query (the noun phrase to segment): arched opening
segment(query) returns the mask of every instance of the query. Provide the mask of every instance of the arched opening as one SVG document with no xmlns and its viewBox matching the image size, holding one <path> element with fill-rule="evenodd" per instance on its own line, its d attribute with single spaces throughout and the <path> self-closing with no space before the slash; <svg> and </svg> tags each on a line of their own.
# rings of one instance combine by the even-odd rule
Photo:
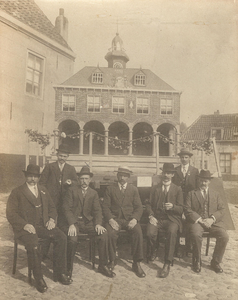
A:
<svg viewBox="0 0 238 300">
<path fill-rule="evenodd" d="M 120 140 L 130 141 L 129 140 L 129 127 L 124 123 L 119 121 L 112 123 L 109 127 L 109 140 L 108 151 L 109 155 L 127 155 L 128 153 L 128 143 L 121 142 Z M 116 139 L 110 139 L 110 137 L 112 137 Z"/>
<path fill-rule="evenodd" d="M 174 156 L 174 145 L 173 145 L 167 141 L 160 137 L 159 138 L 159 155 L 162 156 Z M 169 139 L 175 140 L 175 135 L 176 129 L 173 125 L 168 123 L 164 123 L 157 128 L 157 132 L 159 132 L 164 136 Z"/>
<path fill-rule="evenodd" d="M 90 132 L 95 132 L 100 134 L 100 135 L 94 134 L 93 137 L 92 153 L 95 154 L 104 154 L 104 139 L 101 135 L 104 135 L 104 127 L 102 123 L 98 121 L 91 121 L 87 123 L 86 123 L 84 127 L 84 134 L 85 132 L 84 139 L 84 146 L 83 153 L 85 154 L 89 154 L 89 134 L 86 134 Z"/>
<path fill-rule="evenodd" d="M 138 140 L 134 142 L 133 141 L 132 149 L 132 153 L 135 155 L 141 155 L 148 156 L 152 156 L 153 144 L 153 138 L 148 136 L 153 135 L 153 130 L 151 126 L 147 123 L 143 122 L 140 122 L 135 125 L 133 129 L 133 140 Z"/>
<path fill-rule="evenodd" d="M 67 120 L 63 121 L 59 124 L 58 129 L 61 131 L 59 132 L 63 132 L 67 135 L 78 134 L 79 132 L 80 127 L 79 127 L 78 123 L 72 120 Z M 73 138 L 72 138 L 68 136 L 65 138 L 60 137 L 59 142 L 59 144 L 66 144 L 69 146 L 71 155 L 72 154 L 78 154 L 79 152 L 79 137 Z"/>
</svg>

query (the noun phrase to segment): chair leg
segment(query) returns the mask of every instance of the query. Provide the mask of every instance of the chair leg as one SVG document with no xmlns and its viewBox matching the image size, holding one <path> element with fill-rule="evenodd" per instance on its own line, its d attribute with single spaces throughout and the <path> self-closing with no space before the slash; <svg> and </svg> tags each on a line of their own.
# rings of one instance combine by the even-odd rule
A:
<svg viewBox="0 0 238 300">
<path fill-rule="evenodd" d="M 209 249 L 210 243 L 210 236 L 207 237 L 206 251 L 206 256 L 208 256 Z"/>
<path fill-rule="evenodd" d="M 12 274 L 14 275 L 16 272 L 17 256 L 17 252 L 18 248 L 17 250 L 18 245 L 16 241 L 14 241 L 14 250 L 13 265 Z"/>
</svg>

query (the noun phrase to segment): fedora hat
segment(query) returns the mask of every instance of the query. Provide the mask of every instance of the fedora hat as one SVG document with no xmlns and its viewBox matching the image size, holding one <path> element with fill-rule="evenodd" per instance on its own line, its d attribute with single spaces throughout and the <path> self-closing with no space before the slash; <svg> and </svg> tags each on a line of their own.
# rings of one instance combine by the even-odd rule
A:
<svg viewBox="0 0 238 300">
<path fill-rule="evenodd" d="M 21 170 L 23 171 L 25 175 L 30 175 L 28 174 L 39 176 L 41 175 L 40 171 L 40 167 L 38 165 L 30 164 L 28 165 L 26 170 Z"/>
<path fill-rule="evenodd" d="M 202 169 L 199 174 L 198 177 L 201 178 L 208 179 L 212 179 L 213 177 L 212 178 L 211 174 L 209 170 L 206 170 Z"/>
<path fill-rule="evenodd" d="M 175 169 L 173 164 L 171 163 L 164 163 L 163 168 L 160 168 L 160 170 L 162 170 L 164 172 L 171 172 L 175 173 L 176 171 L 176 169 Z"/>
<path fill-rule="evenodd" d="M 177 154 L 178 156 L 185 155 L 193 156 L 193 153 L 190 152 L 189 149 L 185 148 L 181 148 L 179 153 Z"/>
<path fill-rule="evenodd" d="M 93 173 L 91 172 L 90 171 L 89 167 L 85 166 L 83 166 L 81 170 L 79 171 L 81 172 L 77 172 L 77 174 L 79 177 L 85 175 L 90 175 L 88 176 L 93 177 Z"/>
<path fill-rule="evenodd" d="M 55 150 L 58 152 L 60 152 L 68 154 L 70 153 L 69 146 L 66 144 L 63 144 L 59 145 L 59 148 Z"/>
<path fill-rule="evenodd" d="M 127 166 L 119 166 L 117 171 L 113 171 L 119 173 L 124 173 L 130 175 L 133 173 Z"/>
</svg>

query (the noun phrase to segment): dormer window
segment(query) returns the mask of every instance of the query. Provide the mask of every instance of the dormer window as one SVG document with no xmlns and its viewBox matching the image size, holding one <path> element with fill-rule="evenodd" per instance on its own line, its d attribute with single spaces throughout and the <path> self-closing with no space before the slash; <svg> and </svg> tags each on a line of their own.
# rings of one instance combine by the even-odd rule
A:
<svg viewBox="0 0 238 300">
<path fill-rule="evenodd" d="M 223 139 L 223 135 L 224 131 L 223 128 L 219 128 L 218 126 L 218 128 L 214 127 L 211 128 L 211 132 L 210 135 L 211 133 L 211 138 L 215 137 L 216 140 L 221 140 Z"/>
<path fill-rule="evenodd" d="M 145 79 L 146 79 L 144 74 L 136 74 L 134 80 L 134 84 L 140 86 L 145 86 Z"/>
<path fill-rule="evenodd" d="M 101 84 L 103 83 L 103 73 L 99 72 L 101 73 L 98 72 L 94 72 L 96 73 L 93 73 L 92 78 L 92 83 Z"/>
</svg>

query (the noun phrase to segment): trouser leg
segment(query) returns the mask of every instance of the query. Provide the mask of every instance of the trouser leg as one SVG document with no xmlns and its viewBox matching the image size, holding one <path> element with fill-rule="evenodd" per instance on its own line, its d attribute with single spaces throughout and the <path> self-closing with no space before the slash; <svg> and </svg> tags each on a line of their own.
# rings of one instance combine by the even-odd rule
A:
<svg viewBox="0 0 238 300">
<path fill-rule="evenodd" d="M 142 230 L 140 224 L 137 223 L 134 227 L 133 229 L 129 230 L 129 231 L 131 234 L 131 240 L 132 238 L 131 246 L 131 250 L 134 263 L 135 262 L 139 262 L 143 260 L 143 237 Z"/>
<path fill-rule="evenodd" d="M 108 235 L 108 250 L 109 260 L 111 261 L 115 261 L 116 257 L 117 242 L 118 236 L 118 231 L 114 230 L 109 224 L 106 224 L 105 227 L 107 229 Z"/>
<path fill-rule="evenodd" d="M 157 248 L 157 243 L 158 231 L 158 227 L 149 223 L 148 222 L 147 227 L 146 234 L 148 246 L 147 253 L 147 258 L 151 257 L 151 255 L 153 255 Z"/>
<path fill-rule="evenodd" d="M 104 233 L 98 236 L 96 236 L 97 246 L 98 244 L 99 260 L 99 265 L 104 266 L 108 264 L 109 251 L 108 248 L 108 234 L 109 233 L 105 232 Z"/>
<path fill-rule="evenodd" d="M 178 225 L 170 221 L 167 221 L 166 235 L 165 250 L 165 262 L 170 262 L 170 264 L 173 260 L 174 253 L 176 245 L 177 239 Z"/>
<path fill-rule="evenodd" d="M 67 249 L 67 271 L 69 276 L 72 277 L 73 268 L 74 258 L 76 253 L 77 247 L 77 241 L 78 237 L 72 237 L 68 236 Z"/>
<path fill-rule="evenodd" d="M 221 263 L 226 247 L 227 244 L 229 240 L 229 237 L 225 229 L 219 227 L 213 226 L 210 229 L 210 234 L 216 238 L 216 243 L 213 254 L 213 260 L 218 263 Z"/>
<path fill-rule="evenodd" d="M 201 261 L 201 255 L 202 241 L 202 237 L 204 230 L 202 226 L 200 224 L 196 223 L 195 224 L 191 224 L 189 228 L 189 236 L 191 240 L 193 247 L 194 254 L 197 261 Z"/>
</svg>

